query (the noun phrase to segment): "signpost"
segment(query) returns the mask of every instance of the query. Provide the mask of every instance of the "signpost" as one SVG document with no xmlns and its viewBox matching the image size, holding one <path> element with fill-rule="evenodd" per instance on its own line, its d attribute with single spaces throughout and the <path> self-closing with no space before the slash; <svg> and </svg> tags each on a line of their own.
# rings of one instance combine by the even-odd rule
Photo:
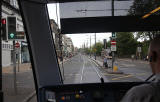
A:
<svg viewBox="0 0 160 102">
<path fill-rule="evenodd" d="M 17 41 L 17 43 L 15 43 L 15 47 L 18 48 L 20 47 L 20 45 Z"/>
<path fill-rule="evenodd" d="M 137 47 L 137 53 L 138 51 L 139 60 L 141 58 L 141 54 L 142 50 L 141 47 Z"/>
<path fill-rule="evenodd" d="M 116 46 L 111 45 L 113 46 L 111 46 L 111 51 L 116 51 L 117 50 Z"/>
<path fill-rule="evenodd" d="M 117 50 L 116 47 L 116 42 L 117 41 L 113 40 L 111 42 L 111 51 L 116 51 Z"/>
<path fill-rule="evenodd" d="M 15 40 L 13 40 L 13 65 L 14 79 L 14 90 L 16 95 L 17 93 L 17 85 L 16 81 L 17 83 L 16 70 L 16 51 L 15 53 L 16 49 L 15 51 L 16 46 L 15 48 L 16 43 L 15 45 Z"/>
<path fill-rule="evenodd" d="M 115 33 L 112 33 L 111 48 L 112 54 L 112 68 L 113 70 L 114 60 L 115 62 L 115 57 L 114 53 L 117 49 L 116 48 L 116 42 L 115 37 L 116 37 Z M 114 36 L 113 37 L 113 35 L 114 35 Z"/>
<path fill-rule="evenodd" d="M 17 55 L 18 63 L 18 73 L 19 71 L 19 62 L 20 64 L 19 59 L 20 48 L 20 44 L 18 43 L 19 42 L 15 43 L 15 51 L 16 53 L 15 54 Z"/>
</svg>

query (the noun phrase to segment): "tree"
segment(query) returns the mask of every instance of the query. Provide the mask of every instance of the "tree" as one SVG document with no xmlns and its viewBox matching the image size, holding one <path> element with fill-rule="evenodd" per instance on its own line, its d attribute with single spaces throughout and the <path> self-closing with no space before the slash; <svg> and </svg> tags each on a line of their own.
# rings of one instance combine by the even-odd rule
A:
<svg viewBox="0 0 160 102">
<path fill-rule="evenodd" d="M 147 14 L 158 7 L 159 7 L 160 3 L 160 0 L 134 0 L 133 4 L 130 8 L 128 12 L 129 12 L 128 15 L 137 16 L 137 15 L 140 16 L 145 16 L 143 15 Z M 141 38 L 145 39 L 149 38 L 150 41 L 156 36 L 159 34 L 160 34 L 160 32 L 158 31 L 154 31 L 152 32 L 138 32 L 137 34 L 137 38 Z M 160 12 L 155 12 L 157 13 L 151 14 L 154 15 L 160 15 Z"/>
<path fill-rule="evenodd" d="M 125 57 L 130 57 L 131 54 L 135 54 L 136 53 L 137 43 L 137 42 L 134 38 L 134 37 L 133 33 L 129 32 L 118 32 L 117 35 L 117 40 L 116 38 L 117 42 L 117 52 L 118 56 Z"/>
<path fill-rule="evenodd" d="M 94 44 L 92 48 L 92 49 L 95 54 L 96 51 L 96 55 L 99 55 L 100 57 L 103 46 L 104 45 L 100 42 L 97 42 L 99 43 L 96 43 L 96 47 Z"/>
</svg>

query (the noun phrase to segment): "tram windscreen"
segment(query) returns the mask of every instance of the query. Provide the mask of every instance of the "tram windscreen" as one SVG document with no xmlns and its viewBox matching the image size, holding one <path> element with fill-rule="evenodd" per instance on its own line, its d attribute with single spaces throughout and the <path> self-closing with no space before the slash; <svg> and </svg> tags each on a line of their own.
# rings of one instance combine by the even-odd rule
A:
<svg viewBox="0 0 160 102">
<path fill-rule="evenodd" d="M 65 83 L 94 83 L 101 82 L 100 78 L 103 78 L 105 82 L 134 82 L 145 81 L 152 73 L 149 65 L 148 58 L 148 50 L 150 41 L 157 35 L 159 35 L 160 20 L 158 19 L 159 15 L 159 8 L 160 2 L 155 0 L 116 0 L 113 2 L 112 0 L 90 1 L 83 1 L 71 2 L 72 0 L 69 2 L 61 2 L 53 4 L 48 5 L 49 14 L 51 21 L 54 42 L 56 46 L 59 63 L 62 75 Z M 60 33 L 56 33 L 54 27 L 57 28 Z M 104 63 L 107 59 L 107 65 Z M 61 38 L 56 38 L 57 35 Z"/>
</svg>

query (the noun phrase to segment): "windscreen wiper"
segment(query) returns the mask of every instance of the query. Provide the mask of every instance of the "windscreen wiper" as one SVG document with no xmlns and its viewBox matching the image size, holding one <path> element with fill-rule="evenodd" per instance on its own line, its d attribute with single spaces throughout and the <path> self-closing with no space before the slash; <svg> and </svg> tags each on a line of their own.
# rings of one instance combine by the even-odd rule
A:
<svg viewBox="0 0 160 102">
<path fill-rule="evenodd" d="M 155 74 L 153 74 L 149 76 L 145 81 L 149 81 Z M 152 81 L 154 81 L 156 79 L 154 78 Z"/>
</svg>

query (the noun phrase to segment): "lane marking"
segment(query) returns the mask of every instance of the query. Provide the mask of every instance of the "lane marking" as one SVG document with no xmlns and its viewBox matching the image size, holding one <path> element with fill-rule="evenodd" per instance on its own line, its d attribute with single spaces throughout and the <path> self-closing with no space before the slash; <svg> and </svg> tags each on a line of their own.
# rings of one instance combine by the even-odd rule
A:
<svg viewBox="0 0 160 102">
<path fill-rule="evenodd" d="M 125 78 L 133 77 L 135 75 L 130 75 L 132 74 L 129 75 L 116 78 L 112 78 L 112 80 L 117 80 Z"/>
<path fill-rule="evenodd" d="M 82 74 L 65 74 L 65 76 L 80 76 Z"/>
<path fill-rule="evenodd" d="M 114 76 L 120 76 L 129 75 L 127 74 L 114 74 L 106 73 L 102 73 L 103 75 Z"/>
<path fill-rule="evenodd" d="M 85 64 L 84 57 L 83 55 L 83 65 L 82 72 L 81 76 L 80 83 L 82 83 L 84 70 L 85 66 L 84 68 Z"/>
<path fill-rule="evenodd" d="M 99 68 L 97 69 L 101 68 L 97 63 L 92 60 L 93 59 L 87 58 L 91 61 L 92 65 L 94 63 L 97 67 L 95 68 Z M 103 75 L 100 71 L 101 75 L 100 78 L 104 78 L 102 79 L 107 80 L 107 81 L 104 82 L 109 82 L 109 80 L 104 77 L 106 76 L 103 77 Z"/>
<path fill-rule="evenodd" d="M 102 77 L 97 70 L 93 64 L 90 59 L 88 59 L 90 62 L 92 66 L 96 72 L 99 78 L 103 78 Z"/>
<path fill-rule="evenodd" d="M 133 75 L 138 76 L 146 75 L 146 73 L 136 73 Z"/>
</svg>

